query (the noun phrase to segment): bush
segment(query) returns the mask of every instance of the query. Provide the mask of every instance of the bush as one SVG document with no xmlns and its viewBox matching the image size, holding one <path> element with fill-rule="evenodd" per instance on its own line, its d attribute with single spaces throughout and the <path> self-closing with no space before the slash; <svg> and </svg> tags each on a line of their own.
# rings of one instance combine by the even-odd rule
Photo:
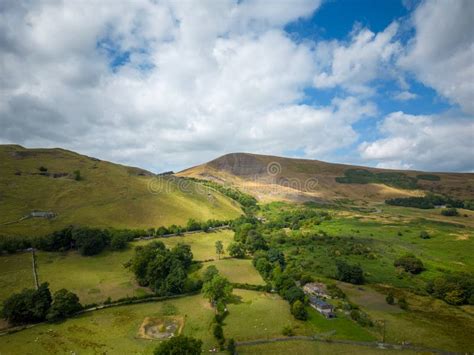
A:
<svg viewBox="0 0 474 355">
<path fill-rule="evenodd" d="M 236 353 L 236 349 L 235 340 L 232 338 L 228 340 L 227 350 L 229 354 L 234 355 Z"/>
<path fill-rule="evenodd" d="M 408 304 L 405 298 L 404 297 L 400 297 L 402 298 L 399 298 L 398 303 L 399 307 L 404 310 L 408 310 L 409 308 Z"/>
<path fill-rule="evenodd" d="M 296 319 L 301 320 L 306 320 L 308 317 L 308 315 L 304 305 L 300 300 L 296 300 L 292 305 L 291 308 L 291 312 Z"/>
<path fill-rule="evenodd" d="M 224 339 L 224 335 L 222 325 L 218 323 L 215 323 L 213 327 L 213 333 L 214 337 L 218 340 Z"/>
<path fill-rule="evenodd" d="M 128 244 L 128 237 L 124 234 L 115 234 L 114 236 L 113 234 L 110 240 L 110 248 L 113 250 L 122 250 L 126 248 Z"/>
<path fill-rule="evenodd" d="M 385 297 L 387 303 L 391 305 L 393 305 L 395 303 L 395 299 L 392 291 L 390 291 L 386 297 L 386 299 Z"/>
<path fill-rule="evenodd" d="M 446 216 L 459 216 L 459 214 L 456 208 L 446 208 L 441 210 L 441 215 Z"/>
<path fill-rule="evenodd" d="M 56 320 L 64 319 L 76 313 L 82 309 L 79 299 L 77 295 L 65 289 L 61 289 L 54 294 L 53 302 L 47 314 L 47 319 L 55 321 Z"/>
<path fill-rule="evenodd" d="M 187 337 L 183 335 L 179 335 L 168 340 L 161 342 L 154 352 L 154 355 L 176 355 L 180 354 L 193 355 L 200 355 L 202 351 L 202 341 L 198 339 L 191 337 Z"/>
<path fill-rule="evenodd" d="M 354 284 L 364 284 L 364 277 L 362 268 L 360 266 L 347 264 L 346 262 L 342 261 L 337 261 L 336 263 L 337 269 L 336 278 L 341 281 L 348 282 Z"/>
<path fill-rule="evenodd" d="M 396 267 L 400 267 L 404 269 L 405 271 L 413 274 L 417 274 L 421 273 L 424 269 L 424 266 L 421 260 L 417 258 L 413 255 L 412 254 L 408 254 L 395 260 L 394 265 Z"/>
<path fill-rule="evenodd" d="M 37 290 L 33 289 L 25 289 L 19 293 L 14 294 L 4 301 L 2 313 L 3 313 L 3 317 L 11 323 L 16 325 L 19 324 L 34 323 L 44 321 L 52 301 L 48 283 L 43 283 Z"/>
<path fill-rule="evenodd" d="M 430 239 L 430 234 L 429 236 L 428 232 L 424 231 L 421 231 L 419 236 L 420 236 L 421 239 Z"/>
<path fill-rule="evenodd" d="M 243 243 L 236 242 L 232 242 L 228 247 L 228 251 L 230 256 L 236 258 L 245 258 L 245 247 Z"/>
<path fill-rule="evenodd" d="M 288 326 L 284 326 L 282 330 L 282 335 L 287 336 L 292 336 L 294 335 L 294 331 L 292 327 L 290 326 L 292 325 L 286 325 Z"/>
</svg>

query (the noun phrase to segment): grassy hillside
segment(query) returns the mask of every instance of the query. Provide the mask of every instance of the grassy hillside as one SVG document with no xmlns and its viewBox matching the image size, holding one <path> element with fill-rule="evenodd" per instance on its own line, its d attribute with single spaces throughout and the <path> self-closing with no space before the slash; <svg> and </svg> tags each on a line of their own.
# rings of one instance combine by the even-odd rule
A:
<svg viewBox="0 0 474 355">
<path fill-rule="evenodd" d="M 474 199 L 474 174 L 460 173 L 426 173 L 415 171 L 402 171 L 361 167 L 339 164 L 333 164 L 315 160 L 295 159 L 243 153 L 225 155 L 210 162 L 179 172 L 179 176 L 199 178 L 233 185 L 265 201 L 280 200 L 305 200 L 309 199 L 330 200 L 349 200 L 362 202 L 373 201 L 379 202 L 391 197 L 422 196 L 428 191 L 445 194 L 454 197 L 464 199 Z"/>
<path fill-rule="evenodd" d="M 236 218 L 241 212 L 239 205 L 216 191 L 209 191 L 192 182 L 184 182 L 173 176 L 158 177 L 147 171 L 103 161 L 60 149 L 28 149 L 14 145 L 2 145 L 0 149 L 0 234 L 18 235 L 23 234 L 43 234 L 71 224 L 104 227 L 131 228 L 148 228 L 162 225 L 183 224 L 190 218 L 199 220 Z M 35 210 L 53 212 L 58 215 L 52 219 L 32 218 L 10 224 Z M 80 181 L 76 180 L 76 171 L 80 171 Z"/>
</svg>

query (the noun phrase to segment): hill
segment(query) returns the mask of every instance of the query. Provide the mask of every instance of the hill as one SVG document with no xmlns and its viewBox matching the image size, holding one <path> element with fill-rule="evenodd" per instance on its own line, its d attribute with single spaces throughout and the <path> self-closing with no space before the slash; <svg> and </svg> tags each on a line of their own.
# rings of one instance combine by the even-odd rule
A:
<svg viewBox="0 0 474 355">
<path fill-rule="evenodd" d="M 142 169 L 115 164 L 61 149 L 27 149 L 17 145 L 0 145 L 0 234 L 7 235 L 29 234 L 33 235 L 46 233 L 71 224 L 101 227 L 132 228 L 145 228 L 176 224 L 184 225 L 190 217 L 199 220 L 236 218 L 241 212 L 240 206 L 234 201 L 215 191 L 205 190 L 198 184 L 180 179 L 171 175 L 157 176 Z M 50 219 L 40 218 L 29 218 L 18 221 L 34 211 L 44 211 L 53 212 L 56 216 Z"/>
<path fill-rule="evenodd" d="M 177 174 L 179 176 L 210 180 L 224 184 L 229 184 L 237 187 L 264 201 L 279 200 L 317 200 L 326 201 L 330 200 L 375 201 L 382 201 L 388 198 L 411 196 L 421 196 L 429 191 L 463 199 L 474 199 L 474 174 L 466 173 L 429 173 L 417 171 L 412 171 L 381 169 L 329 163 L 315 160 L 298 159 L 243 153 L 231 153 L 204 164 L 187 169 Z"/>
</svg>

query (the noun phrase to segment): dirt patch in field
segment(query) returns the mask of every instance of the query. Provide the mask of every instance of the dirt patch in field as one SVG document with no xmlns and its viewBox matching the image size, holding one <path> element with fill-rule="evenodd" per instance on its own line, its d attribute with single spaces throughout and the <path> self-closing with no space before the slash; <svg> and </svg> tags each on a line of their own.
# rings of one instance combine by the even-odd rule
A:
<svg viewBox="0 0 474 355">
<path fill-rule="evenodd" d="M 450 233 L 452 234 L 449 234 L 456 237 L 456 240 L 468 240 L 470 239 L 470 235 L 465 233 L 461 234 Z"/>
<path fill-rule="evenodd" d="M 146 317 L 140 327 L 138 333 L 138 338 L 149 339 L 167 339 L 180 334 L 184 326 L 184 318 L 181 316 L 167 316 L 159 318 L 154 318 Z"/>
</svg>

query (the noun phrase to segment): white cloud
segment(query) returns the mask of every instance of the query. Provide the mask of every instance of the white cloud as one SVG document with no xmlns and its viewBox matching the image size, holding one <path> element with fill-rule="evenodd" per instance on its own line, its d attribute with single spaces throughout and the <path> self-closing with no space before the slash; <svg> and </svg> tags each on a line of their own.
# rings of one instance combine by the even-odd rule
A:
<svg viewBox="0 0 474 355">
<path fill-rule="evenodd" d="M 470 119 L 452 112 L 441 115 L 411 115 L 401 112 L 395 112 L 388 115 L 380 125 L 379 130 L 385 137 L 372 142 L 364 142 L 358 147 L 363 159 L 377 161 L 379 167 L 389 167 L 393 168 L 406 167 L 421 169 L 441 171 L 448 170 L 471 171 L 474 167 L 474 122 Z"/>
<path fill-rule="evenodd" d="M 474 114 L 474 31 L 473 27 L 474 15 L 474 1 L 468 0 L 447 1 L 443 0 L 423 1 L 414 13 L 412 20 L 416 33 L 410 44 L 407 55 L 400 59 L 400 64 L 405 68 L 413 71 L 417 78 L 427 85 L 434 88 L 439 94 L 447 98 L 452 102 L 459 104 L 466 113 Z"/>
<path fill-rule="evenodd" d="M 395 38 L 398 29 L 398 25 L 395 21 L 382 32 L 376 34 L 365 28 L 358 28 L 353 31 L 350 43 L 341 43 L 337 41 L 327 42 L 323 42 L 318 45 L 317 52 L 319 59 L 319 70 L 314 79 L 314 85 L 318 88 L 329 88 L 340 86 L 352 92 L 364 94 L 373 93 L 373 89 L 368 84 L 376 79 L 383 79 L 394 78 L 397 73 L 393 64 L 401 50 L 400 44 Z"/>
<path fill-rule="evenodd" d="M 394 94 L 393 98 L 396 100 L 401 101 L 406 101 L 413 100 L 419 97 L 418 96 L 418 95 L 409 91 L 402 91 Z"/>
</svg>

